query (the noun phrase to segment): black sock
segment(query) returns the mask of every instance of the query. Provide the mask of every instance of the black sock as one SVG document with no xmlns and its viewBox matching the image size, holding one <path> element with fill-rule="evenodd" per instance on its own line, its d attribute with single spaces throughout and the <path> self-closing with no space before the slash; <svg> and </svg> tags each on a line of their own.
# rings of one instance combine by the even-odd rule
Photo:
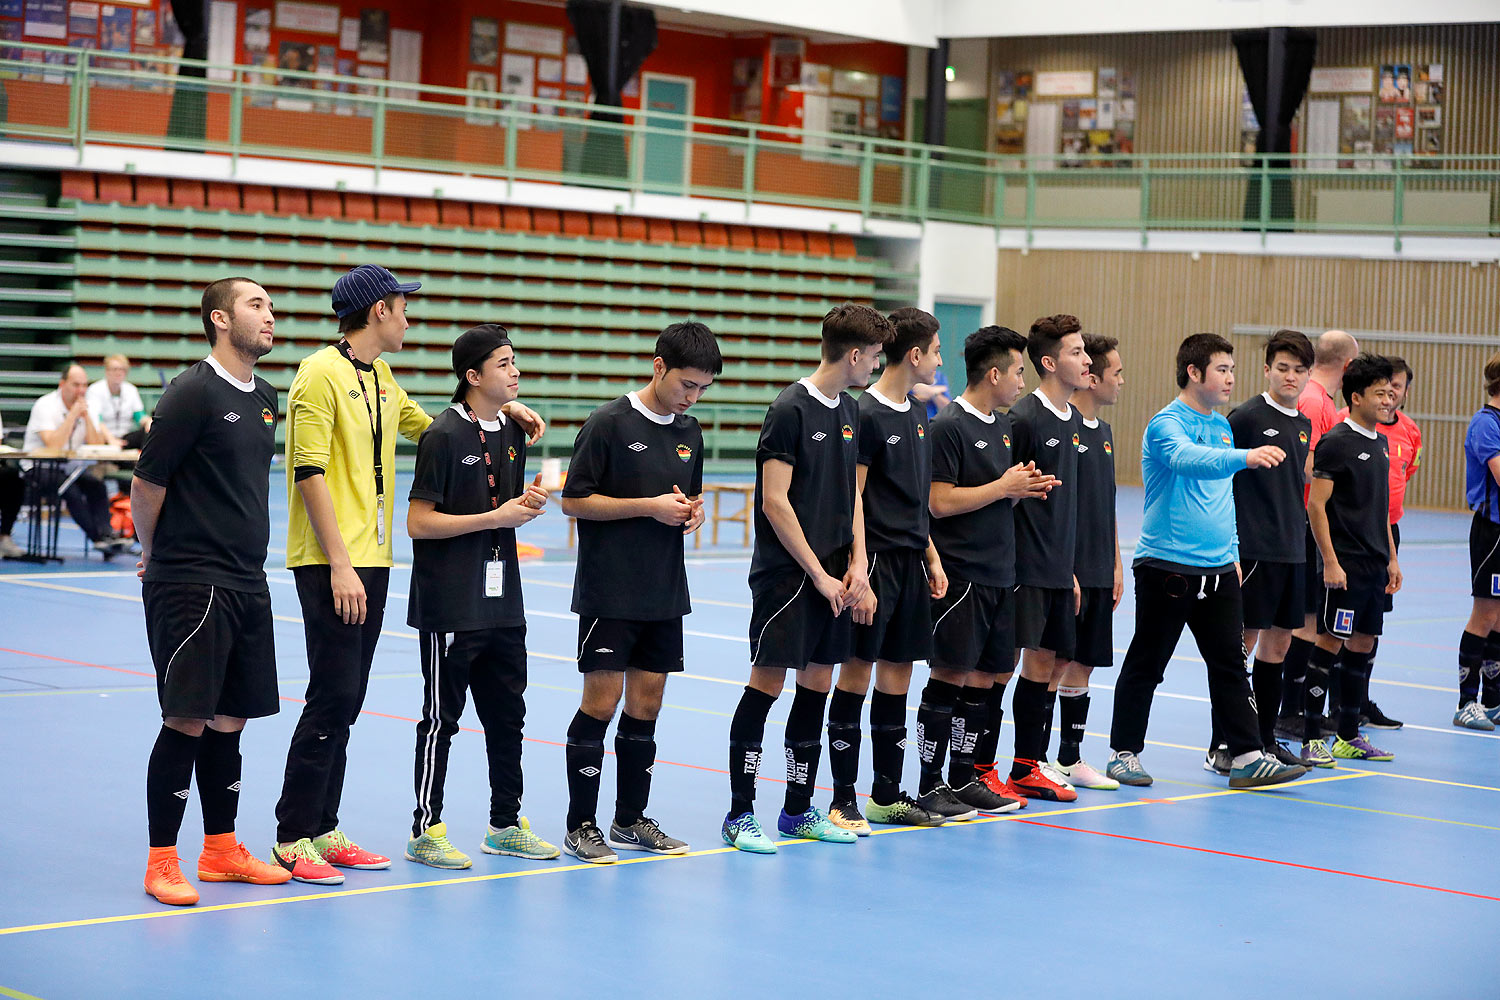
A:
<svg viewBox="0 0 1500 1000">
<path fill-rule="evenodd" d="M 787 786 L 784 808 L 788 815 L 799 815 L 810 809 L 821 753 L 821 730 L 824 724 L 825 704 L 829 695 L 797 684 L 785 731 L 785 748 L 787 771 Z"/>
<path fill-rule="evenodd" d="M 657 748 L 654 737 L 657 721 L 638 719 L 622 711 L 617 727 L 615 745 L 617 761 L 617 797 L 615 811 L 615 822 L 624 828 L 641 820 L 647 805 Z"/>
<path fill-rule="evenodd" d="M 1031 764 L 1039 759 L 1044 750 L 1041 742 L 1044 736 L 1048 692 L 1046 682 L 1031 681 L 1023 676 L 1016 679 L 1012 707 L 1013 720 L 1016 728 L 1015 745 L 1015 761 L 1012 767 L 1012 777 L 1020 778 L 1029 773 Z"/>
<path fill-rule="evenodd" d="M 924 689 L 917 714 L 916 727 L 920 772 L 919 792 L 924 794 L 941 781 L 955 707 L 962 690 L 956 685 L 930 678 Z"/>
<path fill-rule="evenodd" d="M 1344 675 L 1341 668 L 1343 653 L 1342 647 L 1335 655 L 1334 662 L 1329 669 L 1329 677 L 1327 687 L 1327 709 L 1326 714 L 1330 717 L 1336 719 L 1342 700 L 1342 686 Z M 1322 707 L 1320 702 L 1319 708 L 1321 712 Z"/>
<path fill-rule="evenodd" d="M 1473 634 L 1465 630 L 1461 635 L 1458 650 L 1459 682 L 1459 707 L 1461 708 L 1478 698 L 1481 685 L 1482 668 L 1487 646 L 1487 637 Z"/>
<path fill-rule="evenodd" d="M 149 846 L 158 848 L 175 847 L 186 806 L 200 739 L 163 725 L 158 735 L 148 762 L 147 791 Z"/>
<path fill-rule="evenodd" d="M 1060 765 L 1069 766 L 1081 760 L 1081 746 L 1085 733 L 1090 701 L 1087 688 L 1069 688 L 1059 688 L 1058 695 L 1062 730 L 1057 761 Z"/>
<path fill-rule="evenodd" d="M 994 768 L 998 749 L 999 737 L 1004 717 L 1003 701 L 1006 688 L 1006 680 L 997 678 L 992 687 L 985 690 L 986 711 L 982 728 L 976 744 L 975 753 L 975 764 L 977 768 L 988 770 Z"/>
<path fill-rule="evenodd" d="M 870 725 L 872 741 L 873 778 L 871 800 L 880 805 L 891 805 L 899 794 L 907 733 L 905 722 L 906 712 L 905 695 L 882 692 L 876 689 L 870 700 Z"/>
<path fill-rule="evenodd" d="M 1050 747 L 1050 739 L 1053 731 L 1054 719 L 1056 713 L 1057 689 L 1048 689 L 1046 699 L 1043 730 L 1040 745 L 1039 761 L 1047 761 Z"/>
<path fill-rule="evenodd" d="M 1304 739 L 1308 741 L 1317 740 L 1322 736 L 1318 719 L 1322 714 L 1323 699 L 1333 663 L 1337 656 L 1336 652 L 1323 649 L 1315 646 L 1309 655 L 1303 715 L 1304 719 Z"/>
<path fill-rule="evenodd" d="M 1252 688 L 1256 703 L 1260 734 L 1263 747 L 1272 747 L 1275 741 L 1274 730 L 1282 695 L 1283 665 L 1256 658 L 1252 667 Z"/>
<path fill-rule="evenodd" d="M 1500 632 L 1491 632 L 1487 638 L 1485 652 L 1482 659 L 1481 669 L 1482 691 L 1482 703 L 1485 708 L 1493 708 L 1500 705 Z"/>
<path fill-rule="evenodd" d="M 763 737 L 767 718 L 776 696 L 762 692 L 747 685 L 738 704 L 730 726 L 729 759 L 731 800 L 730 818 L 753 811 L 757 779 L 761 762 Z"/>
<path fill-rule="evenodd" d="M 604 753 L 603 740 L 610 721 L 595 718 L 578 709 L 568 729 L 565 753 L 569 799 L 566 826 L 569 832 L 579 829 L 584 822 L 597 822 L 597 806 Z"/>
<path fill-rule="evenodd" d="M 203 816 L 205 836 L 232 833 L 235 828 L 240 789 L 242 762 L 240 751 L 240 731 L 223 732 L 207 727 L 198 742 L 196 761 L 196 776 Z"/>
<path fill-rule="evenodd" d="M 1341 739 L 1352 741 L 1359 736 L 1359 719 L 1368 685 L 1370 654 L 1355 652 L 1346 648 L 1342 652 L 1340 671 L 1343 675 L 1340 688 L 1341 694 L 1338 706 L 1338 734 Z"/>
<path fill-rule="evenodd" d="M 948 782 L 951 787 L 959 788 L 975 780 L 975 755 L 977 743 L 986 710 L 984 689 L 964 687 L 954 711 L 950 731 Z"/>
<path fill-rule="evenodd" d="M 830 755 L 830 769 L 833 781 L 835 802 L 854 801 L 858 776 L 861 735 L 860 722 L 865 696 L 861 693 L 835 689 L 828 704 L 827 727 Z"/>
<path fill-rule="evenodd" d="M 1283 716 L 1300 717 L 1304 713 L 1307 666 L 1310 654 L 1315 645 L 1307 640 L 1293 635 L 1283 665 L 1283 679 L 1282 700 L 1280 711 Z"/>
</svg>

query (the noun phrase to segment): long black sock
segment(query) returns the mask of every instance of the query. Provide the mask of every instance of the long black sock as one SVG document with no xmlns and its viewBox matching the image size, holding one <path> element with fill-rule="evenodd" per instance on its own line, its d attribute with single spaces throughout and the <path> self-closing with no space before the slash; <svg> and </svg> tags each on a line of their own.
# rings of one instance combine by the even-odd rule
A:
<svg viewBox="0 0 1500 1000">
<path fill-rule="evenodd" d="M 863 693 L 835 689 L 828 704 L 827 725 L 830 765 L 834 788 L 833 801 L 838 802 L 853 801 L 858 776 L 861 735 L 860 721 L 865 697 Z"/>
<path fill-rule="evenodd" d="M 1304 739 L 1310 741 L 1319 739 L 1321 735 L 1319 718 L 1322 714 L 1323 697 L 1327 689 L 1328 679 L 1337 653 L 1315 646 L 1309 656 L 1307 671 L 1306 693 L 1304 701 Z"/>
<path fill-rule="evenodd" d="M 995 765 L 999 741 L 999 737 L 1004 717 L 1003 701 L 1006 688 L 1006 680 L 997 678 L 993 686 L 985 690 L 986 709 L 983 724 L 975 749 L 975 764 L 977 768 L 984 770 L 992 769 Z"/>
<path fill-rule="evenodd" d="M 1088 715 L 1090 700 L 1087 688 L 1060 687 L 1057 692 L 1060 711 L 1061 735 L 1057 760 L 1060 765 L 1069 766 L 1081 760 L 1081 744 L 1084 738 Z"/>
<path fill-rule="evenodd" d="M 1274 731 L 1282 694 L 1283 665 L 1256 658 L 1252 667 L 1252 687 L 1256 703 L 1259 728 L 1263 746 L 1272 747 L 1275 741 Z"/>
<path fill-rule="evenodd" d="M 1481 668 L 1482 690 L 1482 703 L 1485 708 L 1492 708 L 1500 706 L 1500 632 L 1491 632 L 1487 638 L 1485 652 L 1483 656 Z"/>
<path fill-rule="evenodd" d="M 1020 778 L 1029 773 L 1031 763 L 1038 760 L 1045 749 L 1043 743 L 1048 692 L 1046 683 L 1027 679 L 1023 676 L 1016 679 L 1012 707 L 1013 720 L 1016 728 L 1015 745 L 1015 761 L 1012 768 L 1012 777 Z"/>
<path fill-rule="evenodd" d="M 752 811 L 762 754 L 762 745 L 767 717 L 776 697 L 753 688 L 747 685 L 732 719 L 729 736 L 729 759 L 731 802 L 729 816 L 734 817 Z"/>
<path fill-rule="evenodd" d="M 951 733 L 952 719 L 961 690 L 957 685 L 930 678 L 924 689 L 917 714 L 916 734 L 917 738 L 920 772 L 919 792 L 924 794 L 942 781 L 942 772 Z"/>
<path fill-rule="evenodd" d="M 1343 675 L 1340 700 L 1338 706 L 1338 734 L 1341 739 L 1352 741 L 1359 736 L 1359 719 L 1368 685 L 1370 654 L 1357 652 L 1344 648 L 1341 659 L 1341 671 Z"/>
<path fill-rule="evenodd" d="M 1334 662 L 1329 670 L 1329 678 L 1327 688 L 1327 716 L 1336 719 L 1342 700 L 1342 686 L 1344 675 L 1341 668 L 1343 653 L 1341 648 L 1335 655 Z M 1320 703 L 1320 712 L 1322 707 Z"/>
<path fill-rule="evenodd" d="M 1482 667 L 1487 645 L 1487 637 L 1473 634 L 1465 630 L 1461 635 L 1458 650 L 1459 682 L 1459 707 L 1461 708 L 1478 698 L 1481 685 Z"/>
<path fill-rule="evenodd" d="M 1280 711 L 1283 716 L 1301 717 L 1304 712 L 1308 662 L 1311 651 L 1315 647 L 1314 643 L 1293 635 L 1283 665 L 1283 679 L 1282 700 Z"/>
<path fill-rule="evenodd" d="M 240 749 L 240 731 L 223 732 L 207 727 L 198 742 L 196 761 L 196 773 L 199 796 L 202 809 L 205 835 L 224 834 L 234 832 L 240 791 L 242 763 Z"/>
<path fill-rule="evenodd" d="M 959 788 L 975 780 L 975 752 L 986 711 L 985 690 L 965 686 L 955 707 L 950 732 L 948 782 L 951 787 Z"/>
<path fill-rule="evenodd" d="M 163 725 L 158 735 L 148 762 L 146 786 L 148 814 L 149 847 L 175 847 L 184 814 L 200 739 Z"/>
<path fill-rule="evenodd" d="M 899 794 L 907 732 L 905 722 L 906 712 L 905 695 L 882 692 L 877 689 L 872 695 L 870 703 L 870 724 L 872 743 L 873 778 L 871 800 L 882 805 L 891 805 Z"/>
<path fill-rule="evenodd" d="M 565 753 L 569 799 L 566 826 L 568 831 L 578 830 L 585 821 L 597 822 L 597 806 L 604 753 L 603 740 L 610 721 L 595 718 L 578 709 L 568 729 Z"/>
<path fill-rule="evenodd" d="M 785 747 L 787 770 L 787 786 L 784 808 L 787 813 L 794 816 L 806 812 L 811 806 L 821 752 L 821 731 L 824 721 L 825 705 L 828 695 L 797 684 L 785 731 Z"/>
<path fill-rule="evenodd" d="M 1039 761 L 1047 761 L 1054 724 L 1054 719 L 1056 712 L 1057 690 L 1049 688 L 1046 698 L 1043 729 L 1040 746 Z"/>
<path fill-rule="evenodd" d="M 655 739 L 656 721 L 639 719 L 622 712 L 617 727 L 615 745 L 617 764 L 617 797 L 615 811 L 615 822 L 622 826 L 629 826 L 640 820 L 647 806 L 657 749 Z"/>
</svg>

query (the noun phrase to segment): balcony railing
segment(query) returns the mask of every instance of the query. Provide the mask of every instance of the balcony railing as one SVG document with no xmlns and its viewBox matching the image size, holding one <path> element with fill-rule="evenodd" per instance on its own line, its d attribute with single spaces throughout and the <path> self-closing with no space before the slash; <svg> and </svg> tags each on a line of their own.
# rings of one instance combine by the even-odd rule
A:
<svg viewBox="0 0 1500 1000">
<path fill-rule="evenodd" d="M 1489 237 L 1500 233 L 1500 155 L 1306 154 L 1258 157 L 1227 153 L 1016 156 L 993 154 L 877 138 L 621 108 L 612 120 L 589 118 L 600 106 L 409 83 L 248 66 L 212 66 L 187 60 L 11 43 L 0 60 L 0 138 L 70 145 L 82 163 L 86 147 L 102 143 L 226 156 L 236 177 L 241 156 L 301 160 L 386 169 L 611 188 L 634 194 L 665 194 L 848 211 L 867 219 L 938 220 L 1034 232 L 1060 228 L 1138 232 L 1144 244 L 1155 231 L 1237 231 L 1266 236 L 1281 232 L 1385 235 L 1397 242 L 1414 235 Z M 183 66 L 198 67 L 207 77 L 175 75 Z"/>
</svg>

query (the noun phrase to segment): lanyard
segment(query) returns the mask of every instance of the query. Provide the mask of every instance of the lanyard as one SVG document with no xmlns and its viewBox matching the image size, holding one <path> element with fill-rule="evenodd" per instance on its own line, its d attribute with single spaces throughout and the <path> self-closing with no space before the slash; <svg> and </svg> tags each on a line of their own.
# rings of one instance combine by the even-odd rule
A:
<svg viewBox="0 0 1500 1000">
<path fill-rule="evenodd" d="M 371 427 L 373 442 L 373 464 L 375 487 L 378 501 L 383 507 L 384 487 L 384 480 L 382 454 L 383 432 L 383 417 L 380 404 L 378 375 L 372 365 L 371 371 L 375 389 L 375 402 L 373 407 L 362 376 L 362 371 L 348 342 L 342 339 L 337 346 L 354 368 Z M 383 536 L 383 523 L 381 532 Z"/>
<path fill-rule="evenodd" d="M 494 465 L 487 441 L 485 432 L 476 415 L 468 403 L 463 403 L 465 413 L 477 430 L 486 471 L 488 488 L 491 501 L 491 509 L 497 509 L 500 505 L 498 482 Z M 495 529 L 495 558 L 499 559 L 499 529 Z"/>
</svg>

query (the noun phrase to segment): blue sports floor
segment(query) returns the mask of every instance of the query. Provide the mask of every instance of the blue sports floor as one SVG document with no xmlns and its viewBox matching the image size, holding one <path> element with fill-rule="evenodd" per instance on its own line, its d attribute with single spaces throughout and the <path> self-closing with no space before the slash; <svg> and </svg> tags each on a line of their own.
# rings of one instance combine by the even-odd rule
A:
<svg viewBox="0 0 1500 1000">
<path fill-rule="evenodd" d="M 1375 737 L 1398 754 L 1394 762 L 1320 772 L 1278 793 L 1232 792 L 1200 767 L 1209 724 L 1204 673 L 1188 638 L 1157 697 L 1145 763 L 1158 781 L 1149 789 L 1081 793 L 1071 806 L 1035 804 L 1017 815 L 938 829 L 884 831 L 853 846 L 793 843 L 771 858 L 725 850 L 717 833 L 727 802 L 726 731 L 747 670 L 747 553 L 736 548 L 689 550 L 695 612 L 688 621 L 687 673 L 669 682 L 650 812 L 695 849 L 687 858 L 640 858 L 608 868 L 481 855 L 487 800 L 481 737 L 470 714 L 452 752 L 446 819 L 454 842 L 474 857 L 473 869 L 450 875 L 400 859 L 411 818 L 414 725 L 422 694 L 415 634 L 403 623 L 408 570 L 398 566 L 366 708 L 352 738 L 342 827 L 362 844 L 395 857 L 389 872 L 350 872 L 343 887 L 204 885 L 196 908 L 163 908 L 141 891 L 146 849 L 143 771 L 159 722 L 134 570 L 81 557 L 81 535 L 65 529 L 62 567 L 0 564 L 0 995 L 11 997 L 519 996 L 1045 995 L 1067 997 L 1500 997 L 1500 773 L 1500 738 L 1452 729 L 1455 641 L 1468 613 L 1466 517 L 1412 512 L 1403 524 L 1406 582 L 1376 665 L 1372 695 L 1407 728 Z M 564 520 L 556 509 L 525 532 L 548 558 L 522 566 L 530 618 L 531 674 L 524 811 L 546 839 L 560 843 L 566 799 L 561 744 L 579 692 Z M 291 574 L 271 572 L 284 711 L 247 728 L 239 834 L 258 855 L 268 855 L 284 757 L 307 672 Z M 1101 769 L 1107 756 L 1112 675 L 1098 678 L 1085 753 Z M 759 810 L 769 825 L 780 805 L 781 755 L 768 752 Z M 191 873 L 201 833 L 196 799 L 189 804 L 180 850 Z M 1122 540 L 1133 540 L 1139 521 L 1140 491 L 1122 490 Z M 1116 620 L 1116 650 L 1125 649 L 1134 623 L 1129 586 Z M 271 566 L 279 565 L 286 513 L 276 502 Z M 612 803 L 614 772 L 607 763 L 600 812 Z M 409 561 L 410 545 L 398 537 L 398 562 Z"/>
</svg>

